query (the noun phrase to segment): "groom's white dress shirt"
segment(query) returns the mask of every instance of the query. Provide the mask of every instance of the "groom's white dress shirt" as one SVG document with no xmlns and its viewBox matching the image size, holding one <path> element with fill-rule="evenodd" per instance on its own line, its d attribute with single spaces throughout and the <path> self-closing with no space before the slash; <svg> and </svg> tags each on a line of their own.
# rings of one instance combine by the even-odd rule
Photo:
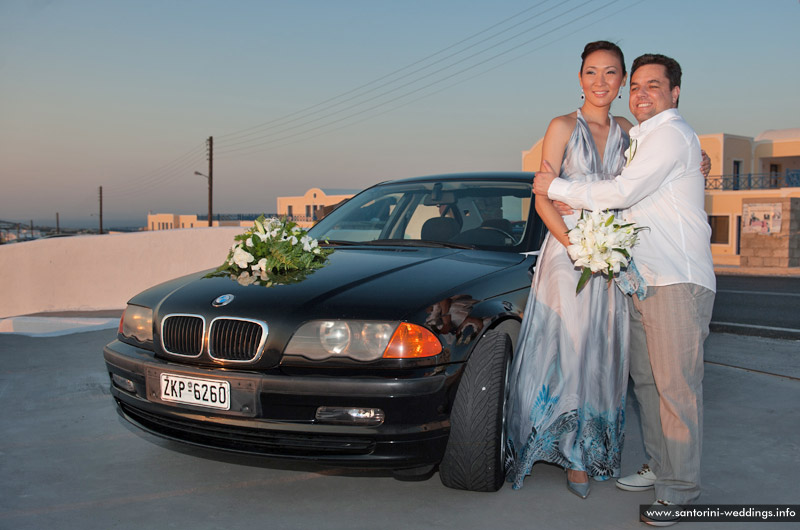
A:
<svg viewBox="0 0 800 530">
<path fill-rule="evenodd" d="M 675 109 L 668 109 L 632 128 L 630 132 L 631 142 L 627 164 L 620 175 L 612 180 L 588 182 L 578 182 L 555 178 L 548 191 L 549 198 L 567 203 L 572 207 L 592 210 L 601 209 L 630 209 L 623 215 L 638 225 L 650 228 L 639 233 L 639 241 L 632 251 L 638 269 L 649 286 L 657 286 L 691 282 L 715 292 L 716 284 L 710 247 L 711 230 L 704 207 L 704 178 L 700 170 L 701 152 L 699 141 L 696 134 Z"/>
</svg>

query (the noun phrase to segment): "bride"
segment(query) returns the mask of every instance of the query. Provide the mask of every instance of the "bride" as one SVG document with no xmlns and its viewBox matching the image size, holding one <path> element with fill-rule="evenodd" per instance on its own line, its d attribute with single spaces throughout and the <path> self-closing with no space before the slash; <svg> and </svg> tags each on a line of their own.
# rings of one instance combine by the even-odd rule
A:
<svg viewBox="0 0 800 530">
<path fill-rule="evenodd" d="M 546 461 L 566 468 L 568 489 L 584 499 L 589 493 L 589 475 L 601 480 L 619 475 L 621 451 L 624 437 L 624 414 L 628 372 L 628 306 L 623 294 L 603 276 L 592 277 L 577 295 L 575 291 L 580 274 L 565 251 L 569 243 L 566 233 L 578 220 L 575 213 L 562 218 L 548 198 L 537 195 L 535 201 L 537 212 L 549 229 L 536 269 L 512 370 L 508 438 L 514 460 L 508 476 L 517 490 L 536 461 Z M 579 77 L 584 101 L 580 109 L 552 120 L 543 139 L 542 164 L 560 168 L 560 178 L 587 181 L 612 178 L 621 172 L 629 142 L 628 132 L 632 125 L 627 119 L 610 115 L 610 108 L 627 79 L 623 53 L 617 45 L 606 41 L 588 43 L 583 52 Z"/>
</svg>

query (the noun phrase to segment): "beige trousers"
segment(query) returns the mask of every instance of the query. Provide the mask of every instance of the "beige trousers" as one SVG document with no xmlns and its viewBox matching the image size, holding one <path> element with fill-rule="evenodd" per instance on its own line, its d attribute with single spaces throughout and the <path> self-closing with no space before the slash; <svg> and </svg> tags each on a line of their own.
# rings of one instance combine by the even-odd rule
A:
<svg viewBox="0 0 800 530">
<path fill-rule="evenodd" d="M 703 372 L 703 344 L 708 334 L 715 292 L 695 284 L 685 283 L 665 286 L 648 287 L 647 296 L 643 301 L 631 296 L 630 371 L 634 384 L 634 391 L 640 406 L 644 444 L 650 460 L 649 465 L 658 478 L 655 484 L 656 498 L 679 504 L 689 504 L 700 496 L 700 464 L 702 448 L 703 401 L 702 386 Z"/>
</svg>

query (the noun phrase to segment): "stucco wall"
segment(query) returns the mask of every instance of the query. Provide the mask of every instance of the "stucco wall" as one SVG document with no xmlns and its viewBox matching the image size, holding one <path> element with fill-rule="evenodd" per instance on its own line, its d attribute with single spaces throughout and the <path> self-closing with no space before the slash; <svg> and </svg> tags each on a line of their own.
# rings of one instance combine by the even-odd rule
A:
<svg viewBox="0 0 800 530">
<path fill-rule="evenodd" d="M 205 228 L 44 239 L 0 246 L 0 318 L 42 312 L 81 310 L 124 309 L 128 299 L 138 292 L 151 286 L 176 277 L 217 266 L 223 262 L 236 234 L 245 231 L 239 227 Z"/>
<path fill-rule="evenodd" d="M 534 144 L 530 150 L 522 152 L 522 171 L 531 172 L 535 172 L 539 171 L 541 164 L 543 139 L 540 139 Z"/>
</svg>

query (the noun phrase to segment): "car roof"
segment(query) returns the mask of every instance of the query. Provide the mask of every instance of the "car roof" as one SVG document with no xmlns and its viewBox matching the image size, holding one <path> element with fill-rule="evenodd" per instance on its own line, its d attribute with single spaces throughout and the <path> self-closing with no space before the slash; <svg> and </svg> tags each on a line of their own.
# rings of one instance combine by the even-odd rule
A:
<svg viewBox="0 0 800 530">
<path fill-rule="evenodd" d="M 533 177 L 534 173 L 530 172 L 519 172 L 499 171 L 497 172 L 475 172 L 459 173 L 437 174 L 432 175 L 388 180 L 379 183 L 378 185 L 388 184 L 417 182 L 434 181 L 482 180 L 514 181 L 527 182 L 531 182 Z"/>
</svg>

